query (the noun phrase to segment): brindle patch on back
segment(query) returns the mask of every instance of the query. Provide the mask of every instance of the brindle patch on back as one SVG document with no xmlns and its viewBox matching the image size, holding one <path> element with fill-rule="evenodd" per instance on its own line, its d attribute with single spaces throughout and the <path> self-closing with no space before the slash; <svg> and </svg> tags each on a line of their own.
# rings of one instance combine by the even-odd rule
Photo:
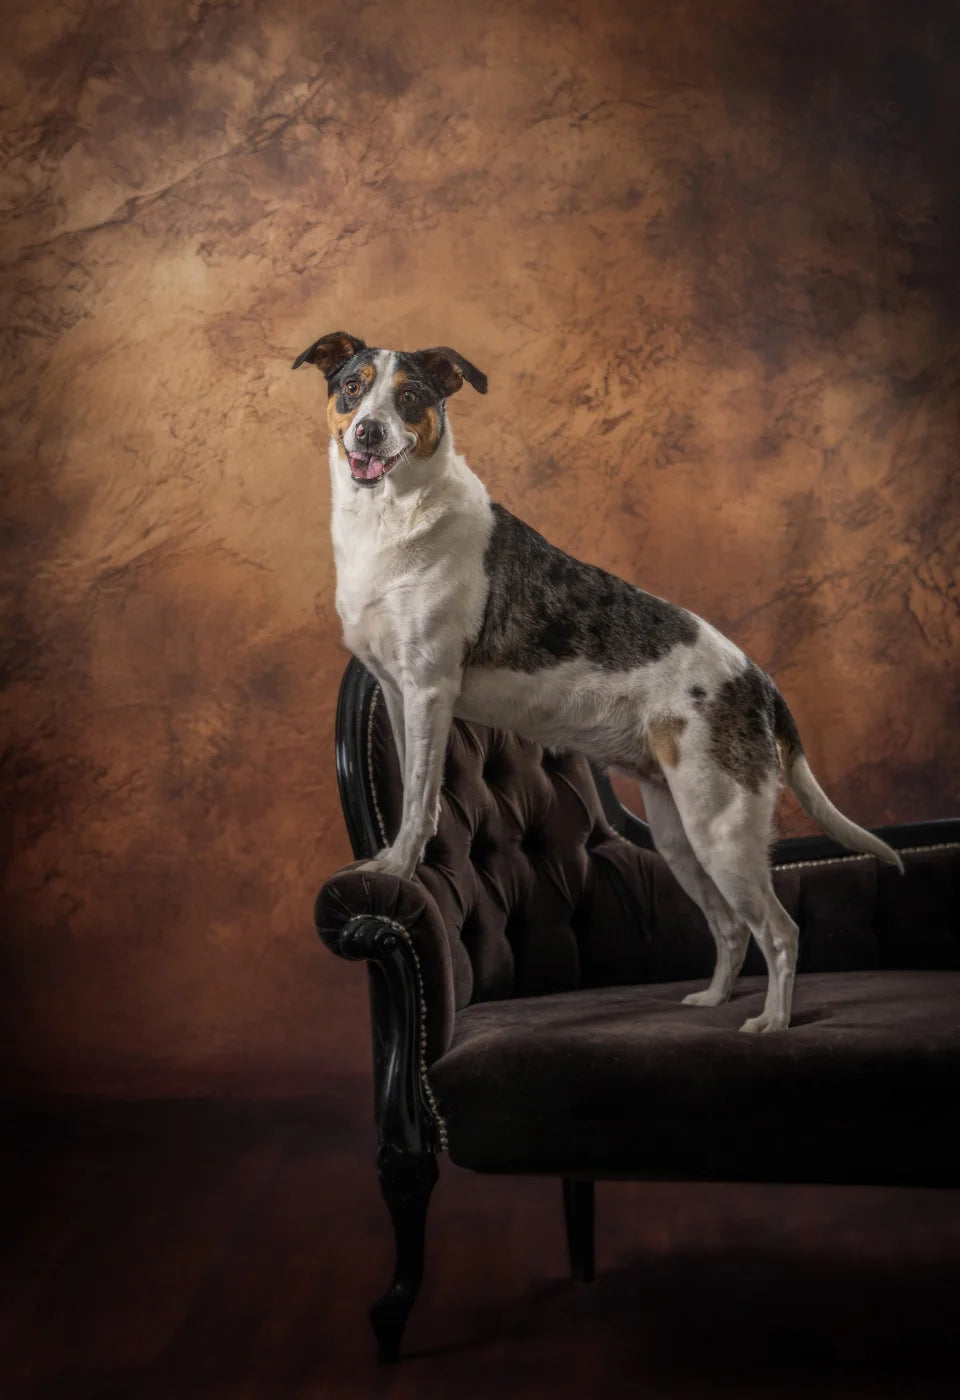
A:
<svg viewBox="0 0 960 1400">
<path fill-rule="evenodd" d="M 748 661 L 744 670 L 724 683 L 712 698 L 706 711 L 711 755 L 720 766 L 751 792 L 758 793 L 763 782 L 777 770 L 777 751 L 775 739 L 776 697 L 778 693 L 772 682 L 754 663 Z"/>
<path fill-rule="evenodd" d="M 674 648 L 694 646 L 699 634 L 699 621 L 691 614 L 600 569 L 571 558 L 496 503 L 492 503 L 493 527 L 484 560 L 484 569 L 490 581 L 485 613 L 478 636 L 466 644 L 464 665 L 500 667 L 532 673 L 580 656 L 606 670 L 621 671 L 657 662 Z"/>
<path fill-rule="evenodd" d="M 415 434 L 416 443 L 412 450 L 414 457 L 425 458 L 432 456 L 438 446 L 443 426 L 440 408 L 421 378 L 402 367 L 397 369 L 393 377 L 394 395 L 397 409 L 406 426 Z"/>
</svg>

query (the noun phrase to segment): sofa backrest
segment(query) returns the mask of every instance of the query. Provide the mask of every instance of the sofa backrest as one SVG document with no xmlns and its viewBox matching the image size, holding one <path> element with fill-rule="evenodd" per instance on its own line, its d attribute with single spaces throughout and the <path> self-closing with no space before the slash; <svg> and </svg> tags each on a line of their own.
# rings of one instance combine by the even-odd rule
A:
<svg viewBox="0 0 960 1400">
<path fill-rule="evenodd" d="M 437 902 L 449 937 L 458 1009 L 474 1001 L 558 992 L 588 986 L 710 977 L 715 956 L 704 919 L 655 852 L 632 845 L 610 825 L 591 767 L 580 755 L 551 753 L 514 735 L 457 720 L 448 747 L 439 825 L 416 875 Z M 831 854 L 774 869 L 778 896 L 801 927 L 799 971 L 960 966 L 960 822 L 920 830 L 919 848 L 906 855 L 907 874 L 826 845 Z M 357 856 L 369 856 L 392 838 L 400 824 L 402 785 L 386 707 L 374 679 L 353 660 L 341 687 L 337 743 L 338 774 L 347 825 Z M 759 951 L 751 943 L 744 971 L 764 971 Z M 910 828 L 899 828 L 897 844 L 910 848 Z M 778 849 L 781 856 L 806 847 L 785 841 Z"/>
</svg>

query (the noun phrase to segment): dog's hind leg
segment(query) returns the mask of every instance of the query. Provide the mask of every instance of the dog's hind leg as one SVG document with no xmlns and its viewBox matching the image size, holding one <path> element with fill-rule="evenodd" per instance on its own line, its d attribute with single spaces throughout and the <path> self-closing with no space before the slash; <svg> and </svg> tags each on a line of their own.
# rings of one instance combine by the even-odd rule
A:
<svg viewBox="0 0 960 1400">
<path fill-rule="evenodd" d="M 747 1019 L 740 1028 L 746 1032 L 766 1032 L 786 1029 L 790 1021 L 798 945 L 798 927 L 777 899 L 767 868 L 755 872 L 754 878 L 744 877 L 737 871 L 715 867 L 713 876 L 734 908 L 739 909 L 761 949 L 767 967 L 768 979 L 764 1008 L 759 1015 Z"/>
<path fill-rule="evenodd" d="M 789 1025 L 797 954 L 798 928 L 777 899 L 771 880 L 768 851 L 777 788 L 773 777 L 751 792 L 731 778 L 713 772 L 710 782 L 684 762 L 664 771 L 692 849 L 738 921 L 746 925 L 762 951 L 768 971 L 767 993 L 762 1014 L 748 1019 L 740 1029 L 749 1032 L 766 1032 L 784 1029 Z"/>
<path fill-rule="evenodd" d="M 777 899 L 768 875 L 768 887 L 766 893 L 766 916 L 762 925 L 763 933 L 756 935 L 768 967 L 768 985 L 764 1008 L 761 1014 L 747 1019 L 739 1029 L 748 1032 L 763 1032 L 786 1029 L 790 1023 L 798 944 L 798 927 Z"/>
<path fill-rule="evenodd" d="M 716 946 L 716 965 L 708 988 L 685 996 L 682 1004 L 696 1006 L 718 1006 L 728 1000 L 744 959 L 750 936 L 748 927 L 738 920 L 695 854 L 686 835 L 676 804 L 667 786 L 661 781 L 639 779 L 644 808 L 656 847 L 680 885 L 702 911 Z"/>
</svg>

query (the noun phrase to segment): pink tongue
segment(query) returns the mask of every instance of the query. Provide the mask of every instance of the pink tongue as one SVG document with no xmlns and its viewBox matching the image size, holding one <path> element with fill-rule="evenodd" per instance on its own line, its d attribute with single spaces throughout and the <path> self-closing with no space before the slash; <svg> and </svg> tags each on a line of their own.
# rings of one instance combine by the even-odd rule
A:
<svg viewBox="0 0 960 1400">
<path fill-rule="evenodd" d="M 364 459 L 360 457 L 351 455 L 351 469 L 354 476 L 366 480 L 376 479 L 383 474 L 385 465 L 380 459 L 374 458 Z"/>
</svg>

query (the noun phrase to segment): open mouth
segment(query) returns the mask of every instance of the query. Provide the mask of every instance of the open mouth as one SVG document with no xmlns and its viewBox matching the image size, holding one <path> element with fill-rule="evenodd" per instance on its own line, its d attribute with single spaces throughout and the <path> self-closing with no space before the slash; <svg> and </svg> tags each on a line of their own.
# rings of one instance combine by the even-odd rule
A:
<svg viewBox="0 0 960 1400">
<path fill-rule="evenodd" d="M 352 478 L 358 484 L 371 487 L 379 483 L 399 460 L 403 452 L 387 458 L 379 458 L 371 454 L 354 452 L 349 452 L 349 461 Z"/>
</svg>

